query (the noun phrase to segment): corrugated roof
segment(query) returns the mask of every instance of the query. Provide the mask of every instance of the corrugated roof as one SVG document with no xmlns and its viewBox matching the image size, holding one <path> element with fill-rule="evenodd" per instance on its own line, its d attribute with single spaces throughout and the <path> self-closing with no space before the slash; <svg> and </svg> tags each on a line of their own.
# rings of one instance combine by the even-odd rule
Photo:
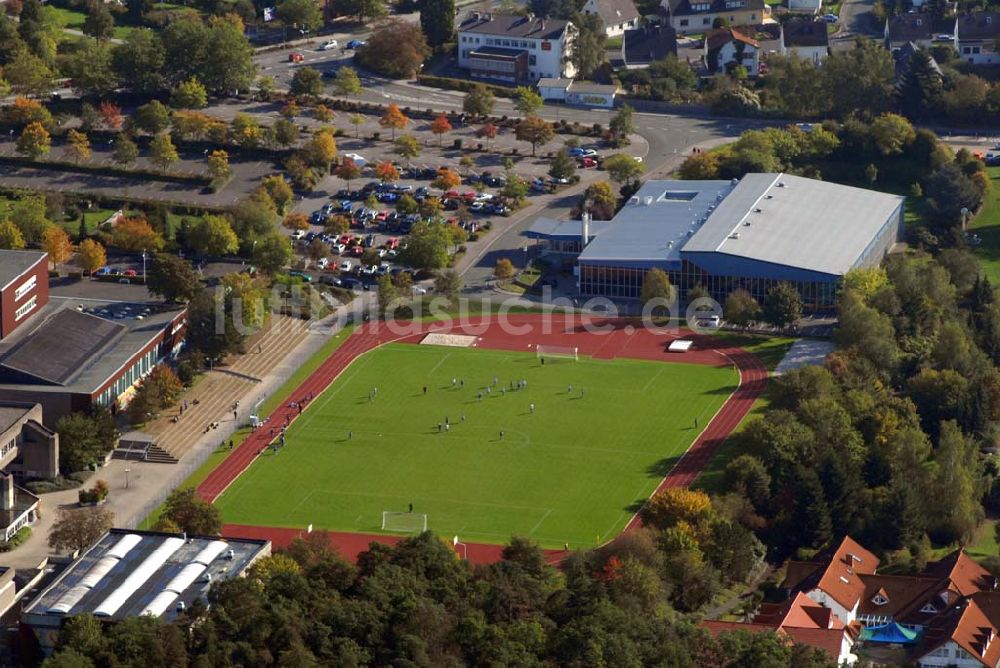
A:
<svg viewBox="0 0 1000 668">
<path fill-rule="evenodd" d="M 851 269 L 889 218 L 903 203 L 904 197 L 785 174 L 747 174 L 711 214 L 706 222 L 684 246 L 684 252 L 718 253 L 840 276 Z"/>
<path fill-rule="evenodd" d="M 726 196 L 733 188 L 731 181 L 686 181 L 664 180 L 647 182 L 618 213 L 613 220 L 581 253 L 580 262 L 591 262 L 615 260 L 656 264 L 679 262 L 681 249 L 697 227 Z"/>
</svg>

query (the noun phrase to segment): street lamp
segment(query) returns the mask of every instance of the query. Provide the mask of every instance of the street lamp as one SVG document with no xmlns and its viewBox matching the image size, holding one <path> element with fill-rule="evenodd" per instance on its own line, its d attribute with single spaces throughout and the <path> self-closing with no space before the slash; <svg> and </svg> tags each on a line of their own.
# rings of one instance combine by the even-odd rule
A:
<svg viewBox="0 0 1000 668">
<path fill-rule="evenodd" d="M 147 283 L 146 282 L 146 251 L 147 250 L 143 249 L 141 254 L 143 266 L 143 284 Z"/>
<path fill-rule="evenodd" d="M 130 468 L 126 467 L 124 470 L 125 476 L 125 488 L 128 489 L 129 487 L 129 478 Z"/>
</svg>

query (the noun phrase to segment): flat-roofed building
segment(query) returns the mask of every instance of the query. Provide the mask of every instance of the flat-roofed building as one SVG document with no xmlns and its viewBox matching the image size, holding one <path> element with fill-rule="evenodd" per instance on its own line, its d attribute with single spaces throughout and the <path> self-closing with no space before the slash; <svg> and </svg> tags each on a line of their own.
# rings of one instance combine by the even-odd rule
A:
<svg viewBox="0 0 1000 668">
<path fill-rule="evenodd" d="M 132 617 L 149 616 L 171 621 L 197 599 L 205 599 L 211 583 L 242 576 L 255 561 L 270 554 L 270 541 L 197 536 L 121 529 L 112 529 L 78 557 L 63 572 L 22 609 L 21 621 L 34 631 L 43 649 L 52 650 L 65 619 L 87 612 L 109 623 Z"/>
<path fill-rule="evenodd" d="M 44 307 L 48 300 L 48 280 L 47 254 L 43 252 L 29 251 L 0 250 L 0 340 L 10 336 L 14 330 L 29 320 L 31 316 Z"/>
<path fill-rule="evenodd" d="M 575 29 L 569 21 L 559 20 L 487 12 L 473 12 L 464 16 L 457 25 L 459 66 L 468 70 L 473 77 L 520 84 L 535 82 L 542 78 L 574 77 L 575 69 L 570 58 Z"/>
</svg>

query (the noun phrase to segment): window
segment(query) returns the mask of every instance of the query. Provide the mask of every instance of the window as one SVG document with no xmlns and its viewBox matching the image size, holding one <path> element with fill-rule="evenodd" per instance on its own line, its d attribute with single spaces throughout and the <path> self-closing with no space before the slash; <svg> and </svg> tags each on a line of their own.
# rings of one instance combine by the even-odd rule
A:
<svg viewBox="0 0 1000 668">
<path fill-rule="evenodd" d="M 752 13 L 750 19 L 751 17 L 751 21 L 756 21 L 756 14 L 754 13 Z"/>
<path fill-rule="evenodd" d="M 529 65 L 534 67 L 537 63 L 537 59 L 535 55 L 529 55 Z"/>
<path fill-rule="evenodd" d="M 32 296 L 27 302 L 15 311 L 15 321 L 19 321 L 35 308 L 37 301 L 37 296 Z"/>
<path fill-rule="evenodd" d="M 680 27 L 686 27 L 690 24 L 689 23 L 688 19 L 681 19 L 679 23 Z"/>
<path fill-rule="evenodd" d="M 711 25 L 711 22 L 709 18 L 704 18 L 703 21 L 703 25 Z"/>
<path fill-rule="evenodd" d="M 873 597 L 872 601 L 875 605 L 879 606 L 883 606 L 889 602 L 887 598 L 880 594 L 877 594 Z"/>
<path fill-rule="evenodd" d="M 37 275 L 33 275 L 15 290 L 15 301 L 20 300 L 24 295 L 35 287 L 37 283 Z"/>
</svg>

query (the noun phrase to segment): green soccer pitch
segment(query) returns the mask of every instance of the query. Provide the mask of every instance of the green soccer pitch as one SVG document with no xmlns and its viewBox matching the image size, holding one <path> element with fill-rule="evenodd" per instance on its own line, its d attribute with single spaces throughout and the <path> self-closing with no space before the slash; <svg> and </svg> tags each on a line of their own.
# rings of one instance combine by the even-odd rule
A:
<svg viewBox="0 0 1000 668">
<path fill-rule="evenodd" d="M 543 366 L 534 354 L 392 343 L 359 357 L 287 430 L 285 448 L 260 456 L 216 502 L 226 523 L 368 532 L 380 532 L 383 511 L 426 513 L 431 531 L 470 542 L 505 543 L 513 534 L 530 537 L 545 547 L 592 546 L 617 534 L 697 435 L 695 418 L 703 429 L 739 382 L 734 368 L 629 360 L 547 360 Z M 526 379 L 527 388 L 511 391 L 509 382 Z M 495 376 L 500 383 L 486 393 Z"/>
</svg>

